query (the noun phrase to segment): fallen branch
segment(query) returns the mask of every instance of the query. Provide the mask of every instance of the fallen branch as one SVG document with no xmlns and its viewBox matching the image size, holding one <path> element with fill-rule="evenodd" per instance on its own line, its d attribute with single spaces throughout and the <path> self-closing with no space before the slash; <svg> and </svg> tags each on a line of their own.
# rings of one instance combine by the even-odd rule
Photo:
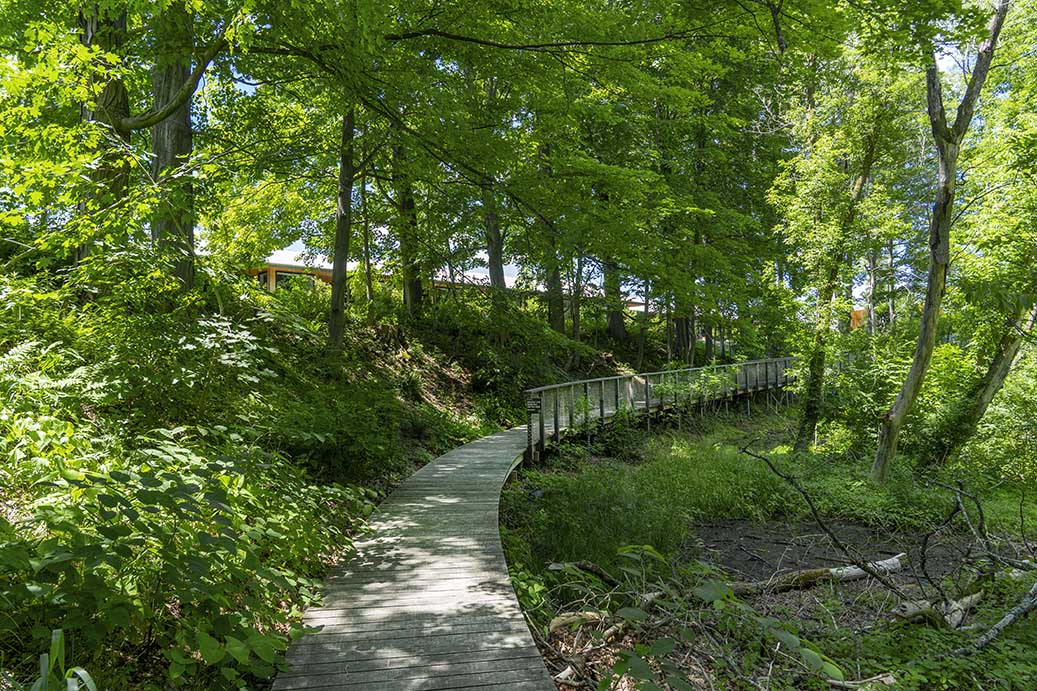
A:
<svg viewBox="0 0 1037 691">
<path fill-rule="evenodd" d="M 984 595 L 984 591 L 981 590 L 957 600 L 936 601 L 920 600 L 903 602 L 890 613 L 896 618 L 908 622 L 913 622 L 925 620 L 942 627 L 958 629 L 968 613 Z"/>
<path fill-rule="evenodd" d="M 997 638 L 1004 630 L 1029 613 L 1037 608 L 1037 583 L 1035 583 L 1016 606 L 1010 610 L 984 634 L 971 644 L 952 651 L 951 655 L 955 656 L 962 655 L 971 655 L 983 649 Z"/>
<path fill-rule="evenodd" d="M 552 619 L 548 628 L 549 633 L 553 633 L 558 629 L 574 625 L 581 625 L 591 622 L 598 622 L 603 619 L 603 615 L 595 611 L 586 611 L 584 612 L 568 612 L 560 614 Z"/>
<path fill-rule="evenodd" d="M 730 585 L 735 595 L 753 595 L 765 592 L 780 592 L 809 587 L 828 582 L 840 582 L 858 580 L 874 573 L 880 573 L 884 575 L 901 570 L 907 561 L 905 552 L 888 559 L 866 563 L 866 567 L 856 565 L 842 567 L 805 569 L 775 576 L 765 581 L 739 582 Z"/>
<path fill-rule="evenodd" d="M 873 685 L 896 686 L 896 678 L 890 673 L 885 673 L 865 679 L 853 681 L 841 681 L 833 679 L 828 680 L 829 685 L 836 688 L 845 689 L 864 689 Z"/>
<path fill-rule="evenodd" d="M 764 462 L 773 473 L 788 483 L 807 503 L 815 522 L 828 537 L 834 546 L 852 563 L 874 578 L 888 590 L 905 600 L 909 599 L 904 591 L 882 573 L 872 567 L 852 552 L 822 519 L 815 503 L 812 498 L 795 477 L 782 471 L 765 455 L 752 452 L 749 447 L 756 441 L 752 440 L 741 449 L 742 453 Z"/>
</svg>

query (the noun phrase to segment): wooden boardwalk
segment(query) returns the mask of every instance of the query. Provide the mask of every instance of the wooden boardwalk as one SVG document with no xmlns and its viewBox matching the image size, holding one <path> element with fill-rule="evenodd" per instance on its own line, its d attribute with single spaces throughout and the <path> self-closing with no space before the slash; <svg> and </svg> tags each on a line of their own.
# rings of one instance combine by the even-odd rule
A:
<svg viewBox="0 0 1037 691">
<path fill-rule="evenodd" d="M 525 452 L 535 453 L 566 428 L 603 417 L 608 418 L 621 406 L 644 412 L 692 400 L 663 385 L 691 381 L 692 373 L 729 371 L 731 380 L 705 398 L 709 401 L 783 388 L 788 358 L 724 366 L 613 377 L 529 390 L 526 397 L 537 401 L 530 425 L 488 436 L 442 455 L 407 479 L 383 502 L 371 520 L 367 536 L 355 542 L 359 554 L 334 568 L 329 578 L 323 606 L 307 611 L 304 623 L 321 629 L 296 641 L 288 650 L 288 669 L 275 679 L 273 690 L 336 689 L 350 691 L 555 691 L 556 687 L 539 655 L 510 582 L 499 534 L 498 515 L 500 489 Z"/>
<path fill-rule="evenodd" d="M 383 502 L 372 519 L 370 536 L 357 542 L 358 556 L 332 570 L 323 606 L 307 611 L 305 624 L 323 627 L 320 632 L 302 637 L 288 651 L 289 669 L 276 678 L 273 689 L 340 689 L 352 691 L 422 691 L 464 689 L 471 691 L 554 691 L 555 687 L 536 648 L 511 585 L 499 536 L 498 511 L 500 489 L 528 443 L 525 428 L 518 428 L 473 441 L 438 458 L 407 479 Z"/>
</svg>

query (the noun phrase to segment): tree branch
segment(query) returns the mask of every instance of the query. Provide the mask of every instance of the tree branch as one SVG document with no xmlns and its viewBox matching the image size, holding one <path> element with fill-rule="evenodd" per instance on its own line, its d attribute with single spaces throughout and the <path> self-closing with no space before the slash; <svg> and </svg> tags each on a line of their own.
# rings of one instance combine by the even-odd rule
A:
<svg viewBox="0 0 1037 691">
<path fill-rule="evenodd" d="M 611 47 L 649 45 L 674 40 L 701 37 L 710 37 L 712 35 L 701 33 L 702 30 L 725 23 L 732 18 L 726 18 L 713 23 L 692 29 L 667 33 L 642 39 L 620 40 L 581 40 L 577 39 L 538 43 L 515 43 L 505 42 L 454 33 L 435 28 L 428 28 L 393 34 L 384 34 L 383 39 L 390 42 L 397 42 L 426 37 L 435 37 L 453 41 L 469 43 L 486 47 L 509 50 L 542 51 L 586 47 Z"/>
<path fill-rule="evenodd" d="M 932 131 L 938 147 L 942 148 L 944 143 L 953 139 L 953 134 L 947 124 L 942 94 L 942 87 L 934 55 L 934 61 L 928 68 L 926 72 L 926 84 L 927 108 Z"/>
<path fill-rule="evenodd" d="M 741 449 L 742 453 L 764 462 L 773 473 L 793 487 L 796 491 L 806 502 L 816 523 L 828 537 L 836 548 L 845 555 L 851 563 L 878 581 L 890 591 L 903 599 L 908 599 L 907 595 L 881 571 L 872 564 L 862 559 L 851 551 L 823 520 L 812 498 L 795 477 L 780 470 L 768 456 L 753 452 L 749 449 L 756 440 L 752 440 Z"/>
<path fill-rule="evenodd" d="M 1025 615 L 1037 608 L 1037 583 L 1035 583 L 1016 606 L 1011 609 L 995 624 L 971 644 L 952 651 L 951 655 L 971 655 L 983 649 L 997 638 L 1003 631 Z"/>
<path fill-rule="evenodd" d="M 153 126 L 169 117 L 193 95 L 201 78 L 211 62 L 228 46 L 227 40 L 221 37 L 206 50 L 191 74 L 172 98 L 160 108 L 156 107 L 141 115 L 123 118 L 117 123 L 116 129 L 120 132 L 124 133 Z"/>
<path fill-rule="evenodd" d="M 1009 7 L 1009 0 L 999 0 L 988 26 L 989 36 L 980 47 L 975 67 L 970 78 L 964 95 L 958 108 L 952 131 L 956 142 L 962 139 L 969 126 L 973 116 L 976 102 L 988 74 L 994 54 L 994 50 Z"/>
</svg>

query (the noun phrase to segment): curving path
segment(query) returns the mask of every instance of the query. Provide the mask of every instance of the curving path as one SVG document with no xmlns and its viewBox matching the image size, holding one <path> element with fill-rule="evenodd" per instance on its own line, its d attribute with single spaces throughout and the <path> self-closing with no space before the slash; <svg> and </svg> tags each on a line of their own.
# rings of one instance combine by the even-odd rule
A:
<svg viewBox="0 0 1037 691">
<path fill-rule="evenodd" d="M 790 380 L 785 373 L 791 357 L 723 366 L 612 377 L 528 390 L 537 424 L 495 434 L 462 446 L 436 459 L 407 479 L 384 501 L 370 521 L 370 535 L 356 542 L 357 556 L 333 569 L 328 581 L 323 607 L 308 610 L 304 623 L 321 629 L 296 641 L 287 652 L 289 668 L 274 680 L 274 691 L 301 689 L 340 689 L 344 691 L 555 691 L 555 686 L 534 643 L 509 580 L 498 528 L 498 509 L 501 487 L 526 450 L 541 449 L 564 428 L 613 414 L 620 405 L 644 412 L 690 400 L 690 392 L 678 397 L 672 384 L 688 384 L 701 375 L 728 372 L 726 383 L 698 400 L 726 400 L 783 387 Z"/>
<path fill-rule="evenodd" d="M 405 481 L 382 503 L 370 522 L 371 536 L 357 543 L 358 555 L 331 572 L 323 606 L 306 612 L 305 624 L 324 628 L 295 642 L 288 652 L 289 669 L 277 676 L 273 689 L 339 689 L 351 691 L 416 691 L 458 689 L 473 691 L 556 691 L 532 638 L 509 580 L 498 529 L 498 508 L 500 489 L 527 446 L 526 428 L 517 428 L 476 440 L 437 458 Z"/>
</svg>

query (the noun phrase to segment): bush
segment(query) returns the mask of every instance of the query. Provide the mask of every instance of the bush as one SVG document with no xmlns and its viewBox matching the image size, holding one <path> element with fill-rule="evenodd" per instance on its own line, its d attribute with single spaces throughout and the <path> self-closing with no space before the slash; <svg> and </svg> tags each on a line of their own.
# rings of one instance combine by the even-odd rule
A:
<svg viewBox="0 0 1037 691">
<path fill-rule="evenodd" d="M 20 515 L 1 520 L 6 540 L 0 547 L 0 595 L 6 603 L 6 616 L 0 623 L 3 658 L 16 669 L 29 669 L 53 629 L 63 628 L 78 653 L 74 662 L 91 670 L 104 687 L 126 688 L 136 681 L 109 651 L 134 657 L 162 655 L 166 663 L 131 669 L 134 674 L 167 672 L 171 680 L 189 674 L 216 683 L 212 674 L 218 669 L 224 682 L 272 676 L 276 656 L 300 630 L 296 610 L 317 596 L 316 581 L 333 549 L 347 549 L 354 521 L 371 509 L 367 493 L 355 488 L 313 485 L 283 457 L 265 452 L 219 429 L 159 430 L 122 458 L 112 457 L 103 446 L 69 444 L 80 435 L 73 425 L 45 418 L 30 426 L 25 419 L 10 418 L 0 430 L 9 444 L 34 433 L 23 455 L 8 454 L 8 468 L 37 479 L 31 504 L 21 505 Z"/>
</svg>

